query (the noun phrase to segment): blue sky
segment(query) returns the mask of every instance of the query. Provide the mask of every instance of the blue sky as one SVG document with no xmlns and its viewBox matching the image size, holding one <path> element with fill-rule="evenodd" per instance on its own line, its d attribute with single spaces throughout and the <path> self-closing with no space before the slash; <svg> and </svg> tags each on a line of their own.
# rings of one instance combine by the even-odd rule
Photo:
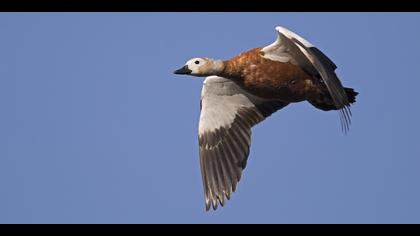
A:
<svg viewBox="0 0 420 236">
<path fill-rule="evenodd" d="M 1 13 L 0 21 L 0 223 L 420 223 L 420 108 L 419 104 L 420 66 L 418 56 L 420 52 L 420 13 L 379 13 Z M 276 113 L 253 129 L 253 140 L 249 161 L 237 191 L 225 207 L 213 212 L 205 212 L 199 164 L 197 131 L 202 78 L 172 75 L 173 71 L 183 65 L 188 58 L 199 56 L 227 59 L 251 48 L 267 45 L 276 39 L 274 26 L 282 25 L 300 34 L 327 54 L 338 66 L 337 73 L 345 86 L 354 87 L 360 94 L 352 110 L 354 119 L 348 135 L 341 133 L 338 114 L 316 110 L 307 103 L 293 104 Z"/>
</svg>

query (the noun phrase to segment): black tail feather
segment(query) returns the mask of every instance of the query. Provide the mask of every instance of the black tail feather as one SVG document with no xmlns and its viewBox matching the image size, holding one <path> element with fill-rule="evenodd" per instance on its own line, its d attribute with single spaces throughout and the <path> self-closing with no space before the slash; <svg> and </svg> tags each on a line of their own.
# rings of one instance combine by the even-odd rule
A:
<svg viewBox="0 0 420 236">
<path fill-rule="evenodd" d="M 333 110 L 337 110 L 342 108 L 337 108 L 334 104 L 334 103 L 331 97 L 328 92 L 324 94 L 326 95 L 321 96 L 321 98 L 308 101 L 315 107 L 322 110 L 326 111 Z M 356 96 L 360 93 L 356 92 L 353 88 L 344 88 L 345 92 L 346 92 L 349 103 L 352 104 L 356 102 Z"/>
</svg>

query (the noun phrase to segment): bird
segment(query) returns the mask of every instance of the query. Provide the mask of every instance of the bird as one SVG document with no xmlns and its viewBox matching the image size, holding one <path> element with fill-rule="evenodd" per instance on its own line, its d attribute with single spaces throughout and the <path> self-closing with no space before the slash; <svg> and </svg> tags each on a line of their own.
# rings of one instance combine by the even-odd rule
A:
<svg viewBox="0 0 420 236">
<path fill-rule="evenodd" d="M 344 87 L 335 72 L 337 67 L 334 62 L 316 47 L 301 36 L 282 26 L 277 26 L 275 29 L 277 36 L 276 40 L 268 46 L 255 48 L 244 52 L 228 60 L 213 59 L 206 57 L 198 57 L 188 60 L 184 66 L 174 72 L 174 74 L 201 77 L 206 77 L 203 83 L 200 102 L 200 112 L 198 133 L 200 165 L 205 199 L 205 211 L 216 210 L 219 206 L 224 206 L 236 190 L 243 172 L 246 167 L 251 145 L 251 128 L 264 120 L 275 112 L 292 103 L 307 101 L 316 108 L 325 111 L 338 110 L 342 129 L 346 134 L 349 129 L 351 113 L 350 108 L 358 94 L 353 88 Z"/>
</svg>

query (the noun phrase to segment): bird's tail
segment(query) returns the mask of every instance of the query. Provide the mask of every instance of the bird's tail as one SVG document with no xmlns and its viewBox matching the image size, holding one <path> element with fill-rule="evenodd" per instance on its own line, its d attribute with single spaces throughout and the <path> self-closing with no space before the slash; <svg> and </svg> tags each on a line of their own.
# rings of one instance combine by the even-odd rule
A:
<svg viewBox="0 0 420 236">
<path fill-rule="evenodd" d="M 324 93 L 323 94 L 323 95 L 316 99 L 309 100 L 309 101 L 313 106 L 317 108 L 325 111 L 334 110 L 338 110 L 333 101 L 331 97 L 328 92 Z M 348 98 L 348 101 L 352 104 L 356 102 L 356 96 L 359 94 L 352 88 L 344 88 Z"/>
</svg>

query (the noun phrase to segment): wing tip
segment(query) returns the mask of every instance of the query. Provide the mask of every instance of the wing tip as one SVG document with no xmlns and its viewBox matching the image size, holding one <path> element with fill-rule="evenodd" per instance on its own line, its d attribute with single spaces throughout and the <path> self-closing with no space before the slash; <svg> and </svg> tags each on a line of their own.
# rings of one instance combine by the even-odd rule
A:
<svg viewBox="0 0 420 236">
<path fill-rule="evenodd" d="M 229 189 L 227 190 L 222 192 L 221 195 L 217 194 L 219 195 L 208 197 L 206 197 L 205 206 L 206 213 L 207 212 L 211 210 L 209 209 L 213 209 L 213 211 L 217 210 L 220 203 L 220 207 L 224 207 L 229 199 L 231 201 L 232 193 L 236 191 L 233 189 Z"/>
</svg>

